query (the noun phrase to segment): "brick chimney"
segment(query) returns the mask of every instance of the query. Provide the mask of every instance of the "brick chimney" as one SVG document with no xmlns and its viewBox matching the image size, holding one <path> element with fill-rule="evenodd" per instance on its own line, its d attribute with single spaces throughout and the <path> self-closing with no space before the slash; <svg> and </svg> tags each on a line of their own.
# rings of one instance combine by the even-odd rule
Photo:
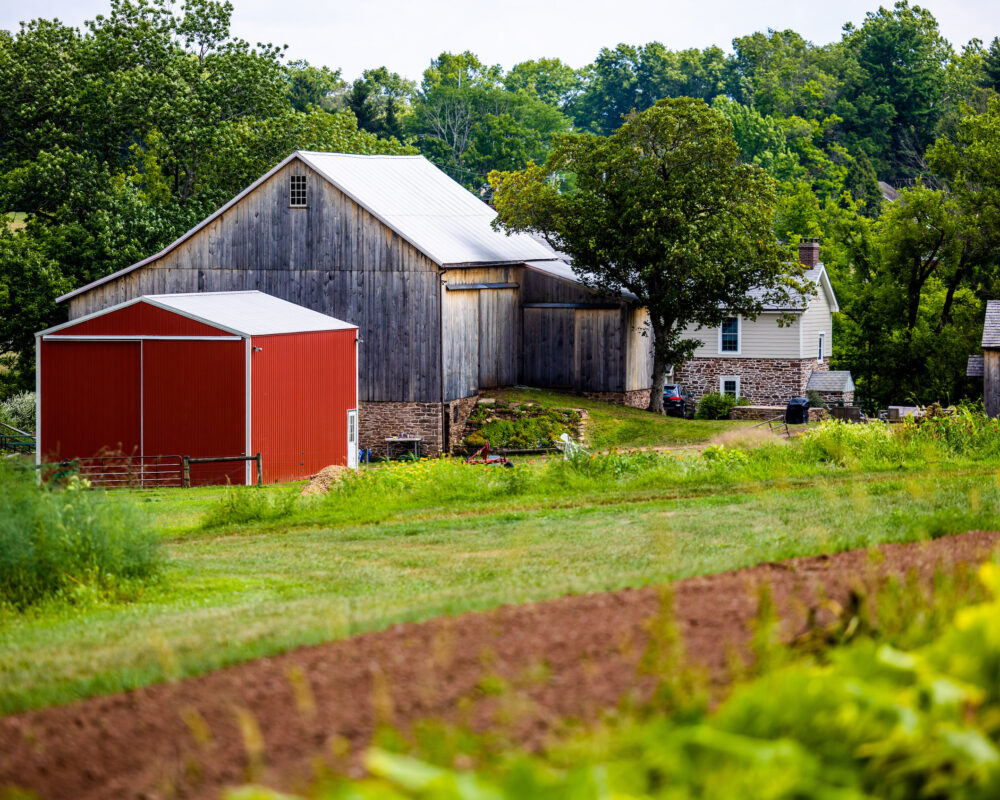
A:
<svg viewBox="0 0 1000 800">
<path fill-rule="evenodd" d="M 798 246 L 800 263 L 808 267 L 815 267 L 819 262 L 819 251 L 820 249 L 818 239 L 814 238 L 810 238 L 801 240 Z"/>
</svg>

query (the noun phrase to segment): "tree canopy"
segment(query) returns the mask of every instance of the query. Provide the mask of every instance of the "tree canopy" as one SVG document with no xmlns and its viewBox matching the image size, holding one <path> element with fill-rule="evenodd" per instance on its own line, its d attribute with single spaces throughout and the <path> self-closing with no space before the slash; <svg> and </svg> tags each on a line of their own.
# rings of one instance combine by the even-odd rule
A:
<svg viewBox="0 0 1000 800">
<path fill-rule="evenodd" d="M 754 319 L 763 309 L 766 301 L 786 298 L 802 268 L 788 264 L 787 253 L 772 234 L 777 183 L 761 168 L 741 162 L 731 123 L 701 100 L 684 98 L 661 100 L 645 111 L 635 113 L 612 135 L 572 134 L 559 136 L 544 165 L 533 165 L 520 172 L 497 172 L 490 175 L 500 225 L 509 231 L 527 231 L 542 234 L 554 248 L 567 254 L 582 282 L 610 294 L 630 293 L 648 311 L 654 356 L 650 410 L 662 410 L 662 387 L 668 365 L 690 358 L 697 342 L 682 337 L 688 325 L 718 326 L 725 317 L 740 314 Z M 572 173 L 575 188 L 565 193 L 556 187 L 554 178 Z"/>
<path fill-rule="evenodd" d="M 544 53 L 506 69 L 469 51 L 429 54 L 427 70 L 415 82 L 376 63 L 348 81 L 335 63 L 316 65 L 290 58 L 284 48 L 244 42 L 230 34 L 231 3 L 212 0 L 108 0 L 108 11 L 77 30 L 54 20 L 37 19 L 0 34 L 0 195 L 4 210 L 27 220 L 16 229 L 0 226 L 0 360 L 20 353 L 15 370 L 0 369 L 0 392 L 31 381 L 31 331 L 59 320 L 56 295 L 147 256 L 196 223 L 297 147 L 369 153 L 420 152 L 465 186 L 490 202 L 489 173 L 546 169 L 552 155 L 565 152 L 567 134 L 615 135 L 635 115 L 666 99 L 687 97 L 706 102 L 731 125 L 740 163 L 756 167 L 774 178 L 773 234 L 790 245 L 803 236 L 817 237 L 843 312 L 835 316 L 833 367 L 853 370 L 860 396 L 870 406 L 912 399 L 952 399 L 979 391 L 964 377 L 966 351 L 975 351 L 986 299 L 997 296 L 995 187 L 1000 146 L 995 133 L 1000 72 L 1000 39 L 993 30 L 957 49 L 943 38 L 931 12 L 903 0 L 871 12 L 830 43 L 814 44 L 793 30 L 770 30 L 736 37 L 729 54 L 719 46 L 674 51 L 659 42 L 609 44 L 578 69 Z M 913 264 L 915 249 L 929 245 L 925 226 L 944 225 L 947 243 L 930 266 Z M 555 184 L 572 190 L 573 176 L 560 172 Z"/>
</svg>

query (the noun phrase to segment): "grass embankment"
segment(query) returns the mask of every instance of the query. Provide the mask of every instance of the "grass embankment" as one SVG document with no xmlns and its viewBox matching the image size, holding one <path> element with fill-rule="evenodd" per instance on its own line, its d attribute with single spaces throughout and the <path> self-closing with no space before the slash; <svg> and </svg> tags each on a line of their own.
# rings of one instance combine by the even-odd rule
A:
<svg viewBox="0 0 1000 800">
<path fill-rule="evenodd" d="M 1000 492 L 994 472 L 1000 463 L 1000 437 L 993 422 L 970 418 L 913 429 L 832 425 L 793 443 L 772 443 L 751 450 L 711 447 L 702 454 L 645 453 L 523 463 L 512 469 L 472 467 L 451 460 L 385 467 L 357 477 L 323 499 L 289 505 L 283 500 L 297 487 L 241 490 L 225 506 L 235 523 L 214 529 L 200 526 L 226 490 L 180 490 L 144 495 L 143 505 L 162 527 L 168 558 L 160 583 L 143 588 L 127 606 L 98 597 L 0 617 L 0 710 L 4 713 L 147 684 L 403 621 L 583 592 L 610 590 L 747 566 L 758 562 L 1000 526 Z M 111 495 L 109 503 L 130 502 L 125 493 Z"/>
<path fill-rule="evenodd" d="M 599 450 L 692 445 L 707 443 L 715 436 L 729 430 L 745 428 L 754 423 L 727 421 L 698 421 L 651 414 L 647 411 L 595 401 L 582 397 L 549 391 L 532 389 L 503 389 L 488 394 L 508 401 L 533 402 L 545 406 L 585 409 L 589 417 L 586 427 L 587 445 Z"/>
</svg>

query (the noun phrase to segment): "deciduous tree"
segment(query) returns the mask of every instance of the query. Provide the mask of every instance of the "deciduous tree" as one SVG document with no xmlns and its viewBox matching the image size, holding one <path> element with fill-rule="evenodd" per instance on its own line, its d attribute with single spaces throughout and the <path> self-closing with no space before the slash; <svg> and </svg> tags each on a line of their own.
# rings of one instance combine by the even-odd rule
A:
<svg viewBox="0 0 1000 800">
<path fill-rule="evenodd" d="M 687 325 L 717 326 L 729 315 L 758 316 L 767 300 L 787 299 L 789 291 L 800 287 L 801 265 L 791 264 L 772 232 L 776 182 L 760 168 L 742 162 L 730 122 L 698 99 L 669 99 L 633 115 L 610 137 L 576 133 L 560 136 L 544 165 L 533 165 L 520 172 L 491 174 L 499 225 L 507 230 L 537 232 L 572 259 L 573 268 L 586 284 L 607 293 L 631 293 L 649 311 L 653 353 L 651 410 L 662 411 L 662 389 L 667 367 L 691 357 L 697 343 L 683 337 Z M 575 177 L 575 191 L 560 194 L 555 179 L 568 172 Z"/>
</svg>

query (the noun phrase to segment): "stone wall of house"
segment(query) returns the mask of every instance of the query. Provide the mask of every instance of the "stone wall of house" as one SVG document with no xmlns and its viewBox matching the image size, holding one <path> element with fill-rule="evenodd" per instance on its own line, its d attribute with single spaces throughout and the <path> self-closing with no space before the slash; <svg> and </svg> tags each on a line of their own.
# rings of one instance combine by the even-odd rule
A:
<svg viewBox="0 0 1000 800">
<path fill-rule="evenodd" d="M 692 358 L 675 372 L 675 380 L 683 384 L 685 391 L 694 394 L 696 401 L 705 394 L 720 392 L 720 377 L 736 376 L 740 378 L 740 396 L 746 398 L 753 405 L 784 405 L 791 397 L 804 396 L 806 385 L 812 370 L 828 370 L 828 363 L 817 364 L 815 359 L 696 358 Z"/>
<path fill-rule="evenodd" d="M 373 457 L 381 457 L 386 455 L 386 438 L 397 436 L 402 433 L 422 437 L 421 454 L 426 456 L 442 454 L 442 404 L 435 402 L 364 402 L 359 405 L 359 448 L 370 449 Z M 394 456 L 397 448 L 393 449 Z"/>
<path fill-rule="evenodd" d="M 641 389 L 622 392 L 582 392 L 583 396 L 589 399 L 641 409 L 647 409 L 649 402 L 651 389 Z"/>
</svg>

